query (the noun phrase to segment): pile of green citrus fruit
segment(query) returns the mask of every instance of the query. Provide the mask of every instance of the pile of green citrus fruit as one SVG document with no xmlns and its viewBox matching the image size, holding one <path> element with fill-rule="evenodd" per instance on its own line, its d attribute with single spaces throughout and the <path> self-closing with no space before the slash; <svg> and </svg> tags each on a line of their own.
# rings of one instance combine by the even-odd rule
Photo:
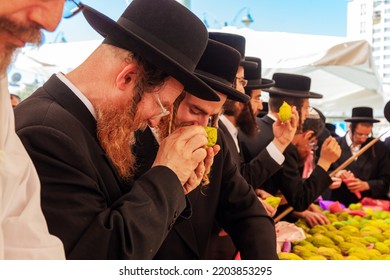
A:
<svg viewBox="0 0 390 280">
<path fill-rule="evenodd" d="M 347 211 L 343 211 L 339 213 L 332 213 L 324 211 L 331 224 L 323 225 L 317 225 L 311 228 L 307 224 L 304 220 L 298 220 L 295 224 L 304 230 L 306 235 L 306 239 L 302 241 L 293 243 L 290 252 L 283 252 L 279 253 L 279 259 L 316 260 L 390 260 L 390 212 L 386 211 L 374 211 L 371 209 L 360 210 L 364 214 L 354 215 L 348 210 L 361 208 L 361 205 L 351 205 Z"/>
</svg>

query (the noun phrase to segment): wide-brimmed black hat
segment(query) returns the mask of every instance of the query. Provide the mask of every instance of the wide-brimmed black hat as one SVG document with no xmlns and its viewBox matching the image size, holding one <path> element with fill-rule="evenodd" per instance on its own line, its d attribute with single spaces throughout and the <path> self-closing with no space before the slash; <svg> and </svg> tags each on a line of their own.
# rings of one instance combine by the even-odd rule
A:
<svg viewBox="0 0 390 280">
<path fill-rule="evenodd" d="M 269 88 L 263 90 L 270 93 L 270 97 L 277 96 L 275 97 L 282 96 L 300 98 L 322 98 L 323 95 L 316 93 L 310 91 L 311 81 L 309 77 L 301 75 L 296 74 L 282 73 L 274 73 L 272 78 L 275 82 L 275 85 Z"/>
<path fill-rule="evenodd" d="M 334 124 L 330 123 L 325 123 L 325 127 L 329 132 L 332 137 L 338 137 L 338 134 L 336 132 L 336 126 Z"/>
<path fill-rule="evenodd" d="M 375 123 L 380 121 L 378 120 L 373 118 L 373 109 L 369 107 L 354 107 L 356 108 L 352 108 L 352 114 L 351 118 L 347 119 L 345 119 L 345 122 L 356 122 Z"/>
<path fill-rule="evenodd" d="M 244 61 L 249 61 L 257 63 L 257 67 L 256 68 L 250 67 L 245 67 L 244 65 L 244 75 L 246 80 L 248 80 L 247 87 L 246 85 L 245 89 L 261 89 L 273 86 L 276 82 L 273 80 L 262 78 L 262 66 L 261 59 L 256 57 L 250 57 L 246 56 Z"/>
<path fill-rule="evenodd" d="M 384 109 L 384 115 L 387 121 L 390 122 L 390 101 L 388 101 L 385 106 Z"/>
<path fill-rule="evenodd" d="M 245 37 L 242 36 L 237 34 L 218 32 L 210 32 L 209 34 L 209 38 L 214 40 L 225 44 L 237 50 L 238 50 L 241 55 L 241 58 L 240 65 L 244 67 L 249 67 L 256 68 L 257 66 L 258 65 L 254 62 L 248 61 L 245 60 L 245 51 L 246 41 Z"/>
<path fill-rule="evenodd" d="M 116 22 L 103 14 L 87 6 L 83 9 L 83 13 L 86 19 L 93 28 L 104 37 L 107 38 L 102 42 L 109 44 L 131 51 L 141 56 L 150 63 L 156 66 L 182 83 L 187 91 L 196 96 L 205 100 L 216 101 L 220 100 L 217 94 L 207 85 L 201 80 L 195 76 L 193 72 L 206 46 L 208 38 L 208 32 L 202 21 L 189 10 L 181 4 L 174 0 L 133 0 Z"/>
<path fill-rule="evenodd" d="M 227 98 L 233 100 L 245 103 L 249 102 L 249 96 L 248 96 L 233 88 L 233 83 L 235 79 L 238 67 L 241 60 L 241 54 L 235 49 L 222 43 L 209 39 L 206 49 L 199 62 L 195 70 L 195 74 L 215 90 L 227 95 Z"/>
</svg>

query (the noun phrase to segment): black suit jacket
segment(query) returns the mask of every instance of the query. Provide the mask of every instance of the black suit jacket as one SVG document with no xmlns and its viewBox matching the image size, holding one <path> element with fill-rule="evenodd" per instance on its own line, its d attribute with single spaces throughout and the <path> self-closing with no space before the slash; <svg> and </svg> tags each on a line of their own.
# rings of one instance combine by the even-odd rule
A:
<svg viewBox="0 0 390 280">
<path fill-rule="evenodd" d="M 289 205 L 293 207 L 297 211 L 304 211 L 333 183 L 327 172 L 319 166 L 317 164 L 308 178 L 302 180 L 302 175 L 298 163 L 298 149 L 291 143 L 284 152 L 285 160 L 283 167 L 272 176 L 272 180 L 273 186 L 277 187 L 285 197 Z"/>
<path fill-rule="evenodd" d="M 272 175 L 270 179 L 265 182 L 263 188 L 275 196 L 279 190 L 284 195 L 289 205 L 293 207 L 295 211 L 303 211 L 320 195 L 328 188 L 332 181 L 327 172 L 317 165 L 308 179 L 303 180 L 301 174 L 298 164 L 298 152 L 296 148 L 293 144 L 289 144 L 283 154 L 286 157 L 282 168 Z M 246 139 L 245 145 L 251 148 L 252 152 L 264 149 L 272 140 L 274 138 L 272 126 L 274 122 L 267 114 L 257 122 L 261 130 L 255 139 Z M 248 156 L 252 157 L 251 152 Z"/>
<path fill-rule="evenodd" d="M 219 120 L 219 126 L 224 133 L 225 137 L 227 141 L 227 145 L 230 151 L 233 156 L 234 162 L 239 166 L 241 174 L 247 181 L 250 184 L 254 187 L 257 188 L 261 187 L 264 182 L 269 178 L 277 171 L 282 167 L 271 157 L 271 156 L 265 148 L 269 143 L 248 161 L 246 161 L 244 157 L 245 151 L 245 139 L 249 139 L 256 140 L 255 138 L 250 138 L 240 131 L 239 130 L 238 137 L 238 141 L 240 149 L 240 153 L 239 153 L 232 137 L 230 133 L 227 129 L 225 125 Z M 271 139 L 269 142 L 273 141 L 273 135 Z"/>
<path fill-rule="evenodd" d="M 370 186 L 370 190 L 361 192 L 362 197 L 370 197 L 378 199 L 388 199 L 387 194 L 389 189 L 390 179 L 390 169 L 389 152 L 384 143 L 379 141 L 370 148 L 349 165 L 345 169 L 354 173 L 356 177 L 364 181 L 367 181 Z M 332 190 L 329 199 L 339 201 L 347 206 L 351 203 L 355 203 L 359 201 L 355 194 L 349 191 L 345 184 L 342 184 L 340 188 Z M 332 165 L 331 169 L 335 169 L 352 156 L 350 149 L 346 141 L 346 136 L 337 139 L 342 150 L 342 153 L 339 159 Z M 369 137 L 362 146 L 362 148 L 371 141 L 374 139 Z"/>
<path fill-rule="evenodd" d="M 96 121 L 89 111 L 70 89 L 54 75 L 30 97 L 20 104 L 15 112 L 17 132 L 26 148 L 36 167 L 42 186 L 42 207 L 51 233 L 59 237 L 63 241 L 67 259 L 151 259 L 159 248 L 179 214 L 185 209 L 186 203 L 181 184 L 176 175 L 167 167 L 155 167 L 138 180 L 125 183 L 121 179 L 100 145 L 96 135 Z"/>
<path fill-rule="evenodd" d="M 223 134 L 219 129 L 217 142 L 221 147 L 221 151 L 215 156 L 210 175 L 210 184 L 206 186 L 200 186 L 188 195 L 192 209 L 192 215 L 190 219 L 179 218 L 155 257 L 161 259 L 202 259 L 207 258 L 206 250 L 210 239 L 211 232 L 215 219 L 228 233 L 241 253 L 243 259 L 276 259 L 275 232 L 272 220 L 259 202 L 253 190 L 241 175 L 237 166 L 233 161 L 231 153 Z M 144 165 L 153 163 L 157 150 L 157 145 L 151 132 L 148 128 L 143 132 L 137 132 L 137 143 L 134 150 L 137 155 L 138 169 L 137 176 L 141 176 L 150 166 Z M 154 145 L 148 145 L 148 150 L 143 143 L 154 143 Z"/>
</svg>

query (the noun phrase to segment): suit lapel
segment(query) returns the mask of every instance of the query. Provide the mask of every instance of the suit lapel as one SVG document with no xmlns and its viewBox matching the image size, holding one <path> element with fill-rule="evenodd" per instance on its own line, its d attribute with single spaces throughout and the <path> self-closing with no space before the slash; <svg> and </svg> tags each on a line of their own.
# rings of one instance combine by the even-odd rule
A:
<svg viewBox="0 0 390 280">
<path fill-rule="evenodd" d="M 93 137 L 97 140 L 96 120 L 87 108 L 77 96 L 61 81 L 54 75 L 52 75 L 48 82 L 43 85 L 49 95 L 51 95 L 56 101 L 59 104 L 63 107 L 69 112 L 88 130 L 92 137 Z"/>
<path fill-rule="evenodd" d="M 360 155 L 356 161 L 357 165 L 358 165 L 359 169 L 363 170 L 363 168 L 366 164 L 371 158 L 371 153 L 372 155 L 375 144 L 374 146 L 371 147 L 361 155 Z M 361 148 L 362 148 L 368 144 L 372 139 L 368 139 Z"/>
<path fill-rule="evenodd" d="M 238 166 L 240 166 L 242 158 L 238 151 L 235 143 L 232 136 L 225 125 L 224 125 L 222 121 L 219 120 L 218 125 L 224 134 L 228 148 L 230 150 L 233 159 L 237 165 Z"/>
<path fill-rule="evenodd" d="M 110 203 L 123 194 L 121 193 L 129 190 L 125 183 L 121 180 L 117 170 L 111 161 L 107 156 L 100 144 L 97 137 L 97 125 L 96 120 L 81 100 L 61 81 L 53 74 L 46 84 L 43 85 L 49 95 L 59 104 L 70 113 L 80 122 L 89 133 L 93 141 L 89 141 L 91 148 L 94 152 L 89 154 L 94 157 L 92 166 L 97 166 L 96 173 L 99 174 L 98 179 L 101 185 L 106 187 L 102 190 L 106 195 L 107 198 Z M 118 185 L 122 191 L 114 187 L 114 185 Z"/>
</svg>

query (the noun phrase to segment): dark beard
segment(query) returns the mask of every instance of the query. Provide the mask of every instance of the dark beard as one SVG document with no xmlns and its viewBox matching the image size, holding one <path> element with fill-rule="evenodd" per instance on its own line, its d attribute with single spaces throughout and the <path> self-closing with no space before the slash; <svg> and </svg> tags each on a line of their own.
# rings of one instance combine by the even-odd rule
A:
<svg viewBox="0 0 390 280">
<path fill-rule="evenodd" d="M 28 25 L 17 23 L 5 17 L 0 17 L 0 31 L 4 36 L 8 36 L 11 34 L 16 37 L 24 41 L 25 42 L 29 42 L 33 44 L 40 45 L 42 41 L 42 34 L 40 28 L 37 24 L 28 24 Z M 0 47 L 0 75 L 4 74 L 7 68 L 11 62 L 12 56 L 17 47 L 13 45 L 5 44 Z"/>
<path fill-rule="evenodd" d="M 243 109 L 236 119 L 237 125 L 242 132 L 249 137 L 253 137 L 256 133 L 258 130 L 256 120 L 251 109 L 250 103 L 246 104 L 245 104 Z"/>
</svg>

